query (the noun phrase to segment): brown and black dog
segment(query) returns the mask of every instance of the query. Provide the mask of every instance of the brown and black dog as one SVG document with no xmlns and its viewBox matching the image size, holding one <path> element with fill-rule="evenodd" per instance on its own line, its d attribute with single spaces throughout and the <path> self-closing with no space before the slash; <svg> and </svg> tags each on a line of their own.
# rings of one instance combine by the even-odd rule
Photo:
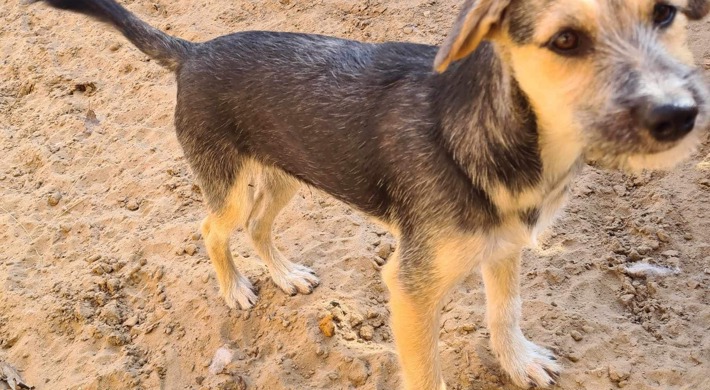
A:
<svg viewBox="0 0 710 390">
<path fill-rule="evenodd" d="M 390 294 L 392 325 L 407 390 L 445 389 L 438 357 L 439 313 L 443 298 L 458 281 L 478 267 L 485 283 L 491 345 L 505 371 L 516 385 L 545 387 L 553 385 L 560 369 L 551 352 L 526 339 L 520 328 L 521 301 L 519 291 L 520 253 L 551 220 L 564 203 L 571 181 L 585 162 L 629 170 L 669 167 L 689 154 L 710 117 L 708 93 L 685 42 L 686 22 L 704 17 L 710 10 L 710 0 L 467 0 L 442 47 L 405 43 L 370 44 L 317 35 L 269 32 L 241 32 L 198 44 L 175 38 L 153 28 L 112 0 L 44 0 L 51 6 L 83 13 L 112 25 L 145 53 L 174 71 L 178 86 L 175 125 L 178 139 L 208 201 L 209 213 L 202 226 L 207 249 L 216 270 L 223 297 L 229 306 L 249 309 L 257 299 L 250 281 L 237 271 L 228 245 L 231 232 L 244 226 L 276 284 L 288 294 L 309 293 L 320 282 L 312 270 L 287 260 L 272 243 L 272 222 L 302 184 L 320 189 L 387 225 L 401 242 L 383 272 Z"/>
</svg>

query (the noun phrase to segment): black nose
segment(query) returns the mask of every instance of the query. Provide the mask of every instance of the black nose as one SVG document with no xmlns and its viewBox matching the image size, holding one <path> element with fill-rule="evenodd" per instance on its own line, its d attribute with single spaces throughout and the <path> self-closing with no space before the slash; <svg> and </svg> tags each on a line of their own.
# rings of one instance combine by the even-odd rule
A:
<svg viewBox="0 0 710 390">
<path fill-rule="evenodd" d="M 678 140 L 690 132 L 694 127 L 696 118 L 698 114 L 698 106 L 693 106 L 660 105 L 658 106 L 652 106 L 645 110 L 642 121 L 653 137 L 659 141 L 669 142 Z"/>
</svg>

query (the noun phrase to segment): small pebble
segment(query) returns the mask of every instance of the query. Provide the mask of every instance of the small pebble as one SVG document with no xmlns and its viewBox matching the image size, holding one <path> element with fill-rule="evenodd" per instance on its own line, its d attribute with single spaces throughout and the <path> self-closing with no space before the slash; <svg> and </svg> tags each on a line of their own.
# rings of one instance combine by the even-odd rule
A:
<svg viewBox="0 0 710 390">
<path fill-rule="evenodd" d="M 101 259 L 101 255 L 93 255 L 89 257 L 85 260 L 89 263 L 92 263 L 100 259 Z"/>
<path fill-rule="evenodd" d="M 618 382 L 626 379 L 630 376 L 631 370 L 631 364 L 627 362 L 619 362 L 609 366 L 608 370 L 609 378 L 613 381 Z"/>
<path fill-rule="evenodd" d="M 354 328 L 360 325 L 361 325 L 364 320 L 364 319 L 361 314 L 357 312 L 353 312 L 350 316 L 350 326 Z"/>
<path fill-rule="evenodd" d="M 574 330 L 575 331 L 570 332 L 571 337 L 576 341 L 581 341 L 583 338 L 582 334 L 578 331 Z"/>
<path fill-rule="evenodd" d="M 197 246 L 194 244 L 191 243 L 187 245 L 184 250 L 188 255 L 193 256 L 197 251 Z"/>
<path fill-rule="evenodd" d="M 642 258 L 640 254 L 636 249 L 632 249 L 630 252 L 629 250 L 628 259 L 632 261 L 637 261 L 642 259 L 640 258 Z"/>
<path fill-rule="evenodd" d="M 406 34 L 412 34 L 414 30 L 412 26 L 406 26 L 403 28 L 403 32 Z"/>
<path fill-rule="evenodd" d="M 476 330 L 476 329 L 475 325 L 469 323 L 462 325 L 462 330 L 465 332 L 472 332 Z"/>
<path fill-rule="evenodd" d="M 320 329 L 323 334 L 327 337 L 332 337 L 335 333 L 335 326 L 333 322 L 333 316 L 329 314 L 320 321 L 319 326 Z"/>
<path fill-rule="evenodd" d="M 642 254 L 640 255 L 645 255 L 651 252 L 651 248 L 647 246 L 643 245 L 637 248 L 638 253 Z"/>
<path fill-rule="evenodd" d="M 374 329 L 372 326 L 368 325 L 364 325 L 360 328 L 359 333 L 361 338 L 368 341 L 373 339 L 374 333 Z"/>
<path fill-rule="evenodd" d="M 666 243 L 670 241 L 670 237 L 668 234 L 661 230 L 659 230 L 656 235 L 661 242 L 666 242 Z"/>
<path fill-rule="evenodd" d="M 58 204 L 62 198 L 62 194 L 58 191 L 54 191 L 48 195 L 48 197 L 47 201 L 50 206 L 54 206 L 58 205 Z"/>
<path fill-rule="evenodd" d="M 628 305 L 634 298 L 635 297 L 634 294 L 624 294 L 619 298 L 621 302 L 625 305 Z"/>
<path fill-rule="evenodd" d="M 120 289 L 120 285 L 121 283 L 120 279 L 116 278 L 112 278 L 107 281 L 107 287 L 110 293 L 114 294 L 115 293 Z"/>
<path fill-rule="evenodd" d="M 132 327 L 138 324 L 138 317 L 136 314 L 128 319 L 122 324 L 125 326 Z"/>
<path fill-rule="evenodd" d="M 392 251 L 392 245 L 386 242 L 380 245 L 377 249 L 377 254 L 380 258 L 385 259 L 387 259 L 390 255 Z"/>
<path fill-rule="evenodd" d="M 127 209 L 131 211 L 135 211 L 139 209 L 139 205 L 138 201 L 134 199 L 131 199 L 126 202 L 126 209 Z"/>
</svg>

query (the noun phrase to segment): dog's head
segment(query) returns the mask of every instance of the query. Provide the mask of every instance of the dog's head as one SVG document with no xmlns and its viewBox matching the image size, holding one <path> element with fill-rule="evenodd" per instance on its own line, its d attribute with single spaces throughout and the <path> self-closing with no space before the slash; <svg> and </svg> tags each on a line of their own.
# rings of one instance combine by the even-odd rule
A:
<svg viewBox="0 0 710 390">
<path fill-rule="evenodd" d="M 634 170 L 645 168 L 661 168 L 671 166 L 689 153 L 698 138 L 698 133 L 710 123 L 710 99 L 701 74 L 696 68 L 686 41 L 686 25 L 688 21 L 700 19 L 710 12 L 710 0 L 467 0 L 452 32 L 441 47 L 434 64 L 436 71 L 443 72 L 454 61 L 472 53 L 483 39 L 491 41 L 536 112 L 541 130 L 541 143 L 555 144 L 554 139 L 565 140 L 560 145 L 578 150 L 580 154 L 603 165 Z"/>
</svg>

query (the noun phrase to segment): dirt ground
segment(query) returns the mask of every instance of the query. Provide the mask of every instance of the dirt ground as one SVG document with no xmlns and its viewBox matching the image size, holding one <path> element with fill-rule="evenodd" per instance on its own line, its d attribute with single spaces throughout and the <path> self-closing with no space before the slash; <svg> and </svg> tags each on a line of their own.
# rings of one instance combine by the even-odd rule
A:
<svg viewBox="0 0 710 390">
<path fill-rule="evenodd" d="M 0 360 L 18 369 L 25 381 L 39 389 L 395 389 L 399 381 L 386 301 L 386 290 L 378 275 L 379 265 L 396 244 L 392 237 L 349 208 L 313 190 L 303 189 L 277 221 L 277 243 L 285 254 L 317 270 L 323 284 L 311 295 L 289 298 L 276 289 L 241 233 L 232 239 L 239 266 L 259 286 L 261 296 L 255 308 L 245 312 L 227 309 L 219 297 L 215 276 L 197 231 L 206 208 L 173 134 L 172 115 L 175 87 L 172 75 L 132 47 L 119 34 L 84 18 L 13 0 L 0 0 L 0 239 L 4 243 L 0 255 Z M 565 369 L 559 389 L 710 389 L 710 144 L 706 141 L 692 159 L 671 173 L 654 173 L 633 177 L 587 168 L 577 183 L 571 203 L 556 225 L 542 237 L 540 248 L 524 253 L 524 332 L 533 340 L 556 350 Z M 256 29 L 314 32 L 370 41 L 403 40 L 438 44 L 449 26 L 459 2 L 454 0 L 230 0 L 130 0 L 123 3 L 154 25 L 190 40 L 204 40 L 233 31 Z M 440 338 L 446 380 L 452 389 L 513 389 L 489 350 L 480 277 L 474 273 L 458 287 L 445 306 Z M 693 52 L 703 68 L 710 68 L 710 20 L 689 26 Z M 323 336 L 318 322 L 329 313 L 336 318 L 334 337 Z M 648 263 L 672 271 L 665 275 L 645 275 L 639 265 Z"/>
</svg>

